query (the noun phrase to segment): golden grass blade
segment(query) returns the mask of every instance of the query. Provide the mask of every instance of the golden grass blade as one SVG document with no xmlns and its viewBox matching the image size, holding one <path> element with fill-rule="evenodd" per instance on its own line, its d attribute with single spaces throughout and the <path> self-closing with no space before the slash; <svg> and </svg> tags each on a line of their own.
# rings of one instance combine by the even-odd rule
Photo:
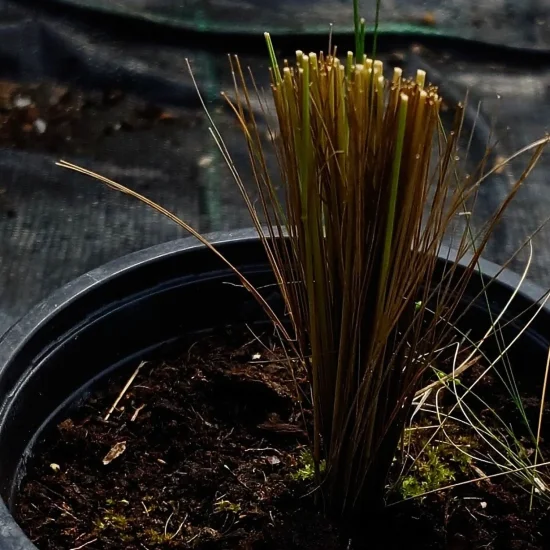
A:
<svg viewBox="0 0 550 550">
<path fill-rule="evenodd" d="M 61 160 L 55 164 L 57 165 L 91 177 L 100 181 L 115 190 L 123 193 L 135 198 L 165 216 L 188 232 L 209 249 L 229 267 L 239 279 L 244 288 L 251 292 L 263 307 L 273 323 L 277 326 L 283 336 L 289 341 L 291 340 L 284 326 L 268 304 L 258 291 L 242 274 L 234 265 L 230 262 L 209 242 L 199 233 L 188 224 L 161 206 L 140 194 L 123 185 L 91 171 L 63 160 Z"/>
</svg>

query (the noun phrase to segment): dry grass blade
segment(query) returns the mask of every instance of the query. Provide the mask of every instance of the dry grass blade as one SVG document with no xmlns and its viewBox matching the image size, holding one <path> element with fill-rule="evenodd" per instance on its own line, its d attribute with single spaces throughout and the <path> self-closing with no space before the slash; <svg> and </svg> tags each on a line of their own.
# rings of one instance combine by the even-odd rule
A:
<svg viewBox="0 0 550 550">
<path fill-rule="evenodd" d="M 550 371 L 550 349 L 549 349 L 546 366 L 543 385 L 540 407 L 538 424 L 536 438 L 536 445 L 534 463 L 535 468 L 538 462 L 539 456 L 539 447 L 541 439 L 541 431 L 544 413 L 544 409 L 546 402 L 546 396 L 548 385 L 548 379 Z M 534 486 L 531 495 L 531 499 L 530 506 L 532 507 L 535 488 Z M 535 470 L 535 476 L 536 474 L 536 468 Z"/>
<path fill-rule="evenodd" d="M 125 186 L 89 170 L 60 159 L 57 165 L 91 177 L 100 181 L 113 189 L 135 198 L 163 215 L 187 231 L 209 249 L 225 263 L 238 277 L 243 287 L 247 289 L 257 299 L 276 326 L 280 329 L 282 334 L 290 341 L 287 331 L 269 305 L 254 286 L 242 275 L 238 269 L 234 266 L 209 242 L 204 237 L 188 224 L 161 206 L 142 195 Z"/>
</svg>

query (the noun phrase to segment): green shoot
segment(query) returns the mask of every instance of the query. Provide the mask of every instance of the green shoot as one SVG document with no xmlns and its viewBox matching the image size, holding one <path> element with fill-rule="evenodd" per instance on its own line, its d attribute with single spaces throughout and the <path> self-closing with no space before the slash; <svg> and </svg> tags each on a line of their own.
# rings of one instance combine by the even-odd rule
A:
<svg viewBox="0 0 550 550">
<path fill-rule="evenodd" d="M 361 21 L 359 13 L 359 0 L 353 0 L 354 16 L 355 43 L 355 51 L 357 62 L 359 62 L 363 58 L 364 52 L 364 45 L 363 34 L 361 30 Z M 364 23 L 363 28 L 364 30 Z"/>
<path fill-rule="evenodd" d="M 269 57 L 274 78 L 278 85 L 281 85 L 282 79 L 275 52 L 270 35 L 267 31 L 264 35 L 267 44 Z"/>
<path fill-rule="evenodd" d="M 373 34 L 373 41 L 372 52 L 371 57 L 375 60 L 378 52 L 378 38 L 379 30 L 380 14 L 381 0 L 377 0 L 376 7 L 375 22 Z"/>
<path fill-rule="evenodd" d="M 220 500 L 215 502 L 214 509 L 215 513 L 227 513 L 238 514 L 241 510 L 240 504 L 236 503 L 226 500 Z"/>
<path fill-rule="evenodd" d="M 316 479 L 316 462 L 311 452 L 307 450 L 300 455 L 300 465 L 298 469 L 292 474 L 292 477 L 295 481 L 312 482 Z M 324 461 L 319 464 L 319 472 L 323 473 L 325 469 L 325 465 Z"/>
</svg>

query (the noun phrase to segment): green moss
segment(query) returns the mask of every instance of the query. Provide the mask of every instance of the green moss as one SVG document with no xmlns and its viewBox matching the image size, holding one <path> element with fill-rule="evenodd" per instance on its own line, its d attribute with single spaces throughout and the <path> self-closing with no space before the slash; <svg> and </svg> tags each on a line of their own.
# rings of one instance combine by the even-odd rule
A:
<svg viewBox="0 0 550 550">
<path fill-rule="evenodd" d="M 147 529 L 144 533 L 148 543 L 152 545 L 156 545 L 165 543 L 171 540 L 171 536 L 166 534 L 163 532 L 152 529 Z"/>
<path fill-rule="evenodd" d="M 94 522 L 94 526 L 97 531 L 101 531 L 105 529 L 107 527 L 106 524 L 101 520 L 99 519 Z"/>
<path fill-rule="evenodd" d="M 116 529 L 122 531 L 128 528 L 129 524 L 128 519 L 124 515 L 112 513 L 109 513 L 105 515 L 103 519 L 106 524 L 110 525 Z"/>
<path fill-rule="evenodd" d="M 292 479 L 299 481 L 310 481 L 314 479 L 315 475 L 315 464 L 311 450 L 307 450 L 302 452 L 299 459 L 299 467 L 296 472 L 292 473 Z M 325 462 L 324 460 L 319 464 L 319 469 L 320 473 L 323 473 L 325 469 Z"/>
<path fill-rule="evenodd" d="M 436 490 L 451 484 L 455 481 L 457 472 L 461 472 L 465 473 L 469 466 L 471 459 L 452 445 L 439 444 L 441 445 L 427 447 L 424 451 L 418 458 L 412 471 L 409 475 L 403 477 L 400 484 L 400 490 L 402 498 L 412 498 L 417 497 L 425 493 Z"/>
<path fill-rule="evenodd" d="M 231 502 L 226 500 L 219 500 L 214 505 L 214 509 L 216 513 L 220 513 L 224 512 L 238 514 L 241 510 L 240 504 Z"/>
</svg>

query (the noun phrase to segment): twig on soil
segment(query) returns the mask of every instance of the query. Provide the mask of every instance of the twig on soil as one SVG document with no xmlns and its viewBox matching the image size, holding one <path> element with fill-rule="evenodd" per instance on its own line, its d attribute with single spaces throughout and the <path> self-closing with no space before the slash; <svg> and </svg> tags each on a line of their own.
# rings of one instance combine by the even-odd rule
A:
<svg viewBox="0 0 550 550">
<path fill-rule="evenodd" d="M 216 426 L 211 423 L 207 421 L 195 410 L 193 406 L 190 406 L 191 409 L 195 414 L 207 427 L 212 428 L 217 428 L 217 426 Z"/>
<path fill-rule="evenodd" d="M 89 541 L 77 547 L 75 547 L 69 550 L 79 550 L 97 541 L 99 539 L 97 538 L 94 539 Z"/>
<path fill-rule="evenodd" d="M 164 534 L 165 538 L 168 537 L 168 527 L 171 519 L 174 514 L 174 512 L 172 512 L 169 516 L 165 524 L 164 530 Z"/>
<path fill-rule="evenodd" d="M 180 533 L 184 525 L 187 520 L 188 515 L 187 513 L 183 521 L 181 522 L 176 531 L 170 538 L 170 540 L 172 540 L 176 538 Z"/>
<path fill-rule="evenodd" d="M 267 364 L 275 366 L 276 365 L 281 365 L 280 369 L 286 368 L 287 367 L 282 366 L 283 363 L 288 363 L 286 362 L 290 361 L 294 363 L 298 363 L 300 359 L 290 359 L 290 357 L 287 361 L 287 359 L 275 360 L 252 360 L 248 362 L 248 364 L 255 365 Z"/>
<path fill-rule="evenodd" d="M 189 361 L 191 356 L 191 352 L 193 349 L 198 343 L 198 341 L 196 341 L 188 348 L 187 353 L 187 360 Z"/>
<path fill-rule="evenodd" d="M 104 420 L 107 421 L 118 405 L 121 400 L 128 390 L 135 379 L 140 370 L 146 363 L 142 361 L 129 379 L 105 417 Z"/>
<path fill-rule="evenodd" d="M 187 541 L 187 544 L 189 544 L 200 536 L 200 533 L 197 534 L 192 537 L 192 538 Z"/>
<path fill-rule="evenodd" d="M 480 521 L 476 517 L 467 506 L 464 506 L 464 508 L 473 519 L 475 522 Z"/>
<path fill-rule="evenodd" d="M 134 422 L 137 418 L 142 409 L 145 408 L 146 405 L 144 404 L 142 405 L 136 409 L 131 419 L 131 422 Z"/>
<path fill-rule="evenodd" d="M 61 494 L 55 491 L 42 483 L 38 482 L 37 483 L 38 485 L 47 491 L 51 492 L 53 494 L 63 500 L 66 498 Z M 46 495 L 42 495 L 49 500 L 51 500 L 51 498 Z"/>
<path fill-rule="evenodd" d="M 102 461 L 103 465 L 107 466 L 109 464 L 123 454 L 126 450 L 127 446 L 126 441 L 119 442 L 114 444 Z"/>
<path fill-rule="evenodd" d="M 52 501 L 52 505 L 64 513 L 68 515 L 74 519 L 78 522 L 80 521 L 77 517 L 68 510 L 59 505 Z M 65 504 L 67 503 L 63 503 L 67 506 L 69 506 Z"/>
<path fill-rule="evenodd" d="M 490 479 L 489 480 L 487 474 L 474 464 L 470 464 L 470 466 L 480 477 L 480 481 L 484 481 L 490 485 L 492 485 L 492 483 Z"/>
<path fill-rule="evenodd" d="M 217 438 L 219 439 L 220 443 L 222 443 L 232 435 L 234 431 L 234 427 L 232 427 L 230 431 L 225 435 L 222 437 Z"/>
</svg>

